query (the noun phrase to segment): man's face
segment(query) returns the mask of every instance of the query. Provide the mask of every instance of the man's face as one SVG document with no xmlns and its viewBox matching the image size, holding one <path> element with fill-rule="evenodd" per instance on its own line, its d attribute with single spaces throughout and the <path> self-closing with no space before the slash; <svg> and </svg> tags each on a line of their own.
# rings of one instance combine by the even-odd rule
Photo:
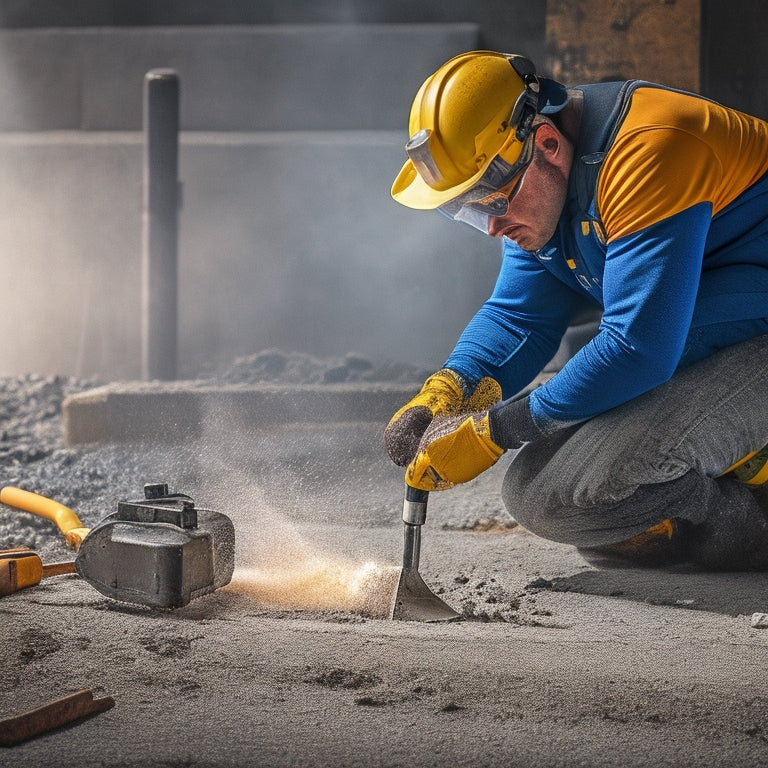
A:
<svg viewBox="0 0 768 768">
<path fill-rule="evenodd" d="M 536 137 L 536 148 L 533 160 L 515 189 L 509 190 L 512 195 L 507 213 L 497 217 L 489 217 L 489 235 L 496 237 L 506 236 L 526 251 L 533 252 L 543 247 L 553 236 L 565 202 L 572 151 L 566 140 L 550 125 L 540 127 Z"/>
</svg>

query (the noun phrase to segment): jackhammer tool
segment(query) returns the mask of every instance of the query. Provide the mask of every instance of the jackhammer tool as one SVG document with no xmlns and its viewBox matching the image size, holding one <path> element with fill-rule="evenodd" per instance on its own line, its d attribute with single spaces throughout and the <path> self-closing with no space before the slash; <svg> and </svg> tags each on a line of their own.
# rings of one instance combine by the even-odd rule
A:
<svg viewBox="0 0 768 768">
<path fill-rule="evenodd" d="M 396 620 L 432 622 L 454 620 L 460 617 L 458 613 L 431 591 L 418 572 L 421 542 L 421 528 L 425 521 L 429 493 L 406 485 L 406 489 L 403 509 L 404 535 L 404 544 L 403 563 L 393 605 L 391 619 Z"/>
<path fill-rule="evenodd" d="M 169 494 L 167 483 L 144 485 L 145 499 L 118 502 L 117 511 L 107 516 L 90 529 L 84 528 L 75 512 L 51 499 L 10 486 L 0 489 L 0 502 L 52 520 L 65 536 L 68 545 L 78 550 L 74 565 L 79 575 L 101 593 L 115 600 L 158 608 L 176 608 L 229 583 L 234 570 L 234 526 L 228 517 L 215 511 L 196 508 L 192 498 L 184 494 Z"/>
</svg>

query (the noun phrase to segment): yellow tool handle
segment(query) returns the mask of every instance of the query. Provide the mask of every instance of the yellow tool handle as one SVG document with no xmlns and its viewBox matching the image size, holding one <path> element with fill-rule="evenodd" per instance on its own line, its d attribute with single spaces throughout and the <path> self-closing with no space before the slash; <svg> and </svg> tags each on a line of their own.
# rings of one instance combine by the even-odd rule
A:
<svg viewBox="0 0 768 768">
<path fill-rule="evenodd" d="M 54 522 L 64 535 L 68 546 L 72 547 L 77 550 L 90 529 L 84 528 L 77 514 L 71 509 L 49 498 L 11 486 L 5 486 L 0 491 L 0 502 L 7 505 L 41 516 Z"/>
<path fill-rule="evenodd" d="M 0 597 L 10 594 L 26 587 L 38 584 L 42 578 L 76 572 L 74 562 L 67 562 L 43 565 L 41 559 L 37 553 L 26 547 L 13 548 L 15 549 L 0 550 Z"/>
<path fill-rule="evenodd" d="M 5 596 L 25 587 L 34 585 L 39 583 L 42 577 L 42 563 L 38 555 L 28 548 L 22 547 L 0 552 L 0 596 Z"/>
</svg>

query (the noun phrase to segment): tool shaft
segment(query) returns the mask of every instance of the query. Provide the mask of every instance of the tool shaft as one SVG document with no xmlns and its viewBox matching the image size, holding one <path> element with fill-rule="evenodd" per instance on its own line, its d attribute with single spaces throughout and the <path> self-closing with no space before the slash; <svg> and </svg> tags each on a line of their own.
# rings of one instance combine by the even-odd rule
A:
<svg viewBox="0 0 768 768">
<path fill-rule="evenodd" d="M 43 564 L 42 569 L 42 578 L 45 578 L 54 576 L 72 574 L 76 573 L 75 561 L 67 561 L 63 562 L 47 564 Z"/>
<path fill-rule="evenodd" d="M 71 509 L 49 498 L 11 486 L 5 486 L 0 491 L 0 502 L 7 505 L 32 513 L 50 520 L 56 524 L 65 537 L 67 544 L 77 550 L 83 539 L 88 533 L 88 529 L 82 527 L 82 523 L 76 513 Z"/>
<path fill-rule="evenodd" d="M 421 527 L 426 519 L 428 492 L 413 488 L 407 484 L 403 508 L 404 538 L 403 568 L 418 570 L 420 557 L 421 537 Z"/>
<path fill-rule="evenodd" d="M 43 564 L 39 555 L 35 552 L 25 547 L 13 548 L 15 549 L 0 550 L 0 596 L 5 596 L 29 586 L 37 585 L 42 578 L 59 575 L 77 573 L 74 561 L 49 564 Z"/>
<path fill-rule="evenodd" d="M 429 493 L 406 485 L 405 499 L 403 511 L 404 531 L 404 544 L 403 563 L 393 604 L 391 618 L 395 620 L 410 621 L 444 621 L 457 619 L 460 615 L 431 591 L 420 575 L 418 570 L 420 561 L 421 531 L 426 519 L 426 512 Z"/>
<path fill-rule="evenodd" d="M 421 525 L 413 525 L 406 523 L 404 527 L 404 541 L 403 568 L 418 570 L 420 555 L 421 529 Z"/>
</svg>

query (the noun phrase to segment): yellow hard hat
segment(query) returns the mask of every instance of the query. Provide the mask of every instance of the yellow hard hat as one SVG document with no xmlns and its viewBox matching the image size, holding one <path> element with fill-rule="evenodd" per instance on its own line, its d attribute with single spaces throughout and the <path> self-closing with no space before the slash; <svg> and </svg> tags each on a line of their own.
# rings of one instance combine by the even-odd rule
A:
<svg viewBox="0 0 768 768">
<path fill-rule="evenodd" d="M 415 209 L 436 209 L 470 189 L 480 180 L 495 158 L 500 157 L 510 168 L 515 166 L 537 113 L 549 114 L 561 110 L 567 99 L 564 86 L 536 76 L 534 64 L 524 56 L 487 51 L 472 51 L 452 58 L 425 81 L 417 93 L 410 112 L 409 139 L 405 148 L 409 158 L 392 185 L 392 196 L 399 203 Z"/>
</svg>

